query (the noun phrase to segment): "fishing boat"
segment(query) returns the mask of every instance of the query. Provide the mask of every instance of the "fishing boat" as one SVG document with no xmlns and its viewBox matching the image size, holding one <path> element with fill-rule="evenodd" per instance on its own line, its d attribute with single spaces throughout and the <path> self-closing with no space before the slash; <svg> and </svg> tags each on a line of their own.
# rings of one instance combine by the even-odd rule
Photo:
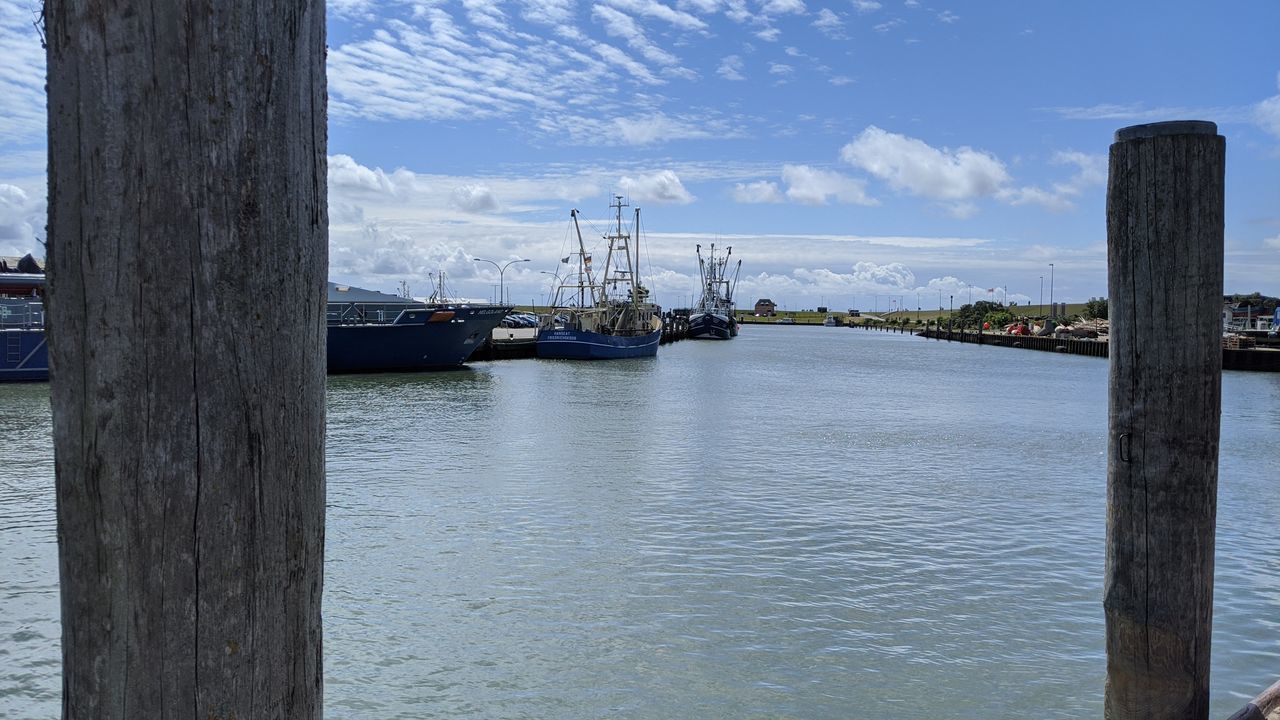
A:
<svg viewBox="0 0 1280 720">
<path fill-rule="evenodd" d="M 460 367 L 511 310 L 511 306 L 450 301 L 434 295 L 426 301 L 332 283 L 328 285 L 327 322 L 327 367 L 330 374 L 449 369 Z M 45 275 L 38 273 L 0 273 L 0 381 L 48 381 L 49 373 L 43 302 Z"/>
<path fill-rule="evenodd" d="M 329 282 L 327 310 L 327 367 L 330 374 L 433 370 L 458 368 L 483 344 L 511 309 L 509 305 L 463 302 L 447 298 L 442 275 L 435 291 L 426 301 L 410 298 L 406 288 L 399 296 Z"/>
<path fill-rule="evenodd" d="M 834 314 L 828 314 L 823 321 L 823 325 L 829 327 L 837 327 L 841 325 L 839 321 Z"/>
<path fill-rule="evenodd" d="M 540 358 L 569 359 L 612 359 L 656 356 L 662 333 L 661 309 L 649 300 L 649 291 L 639 280 L 639 208 L 635 209 L 634 220 L 630 228 L 624 228 L 622 220 L 623 198 L 615 195 L 615 202 L 609 206 L 616 211 L 614 226 L 604 237 L 607 242 L 605 260 L 598 273 L 593 270 L 592 256 L 584 245 L 577 209 L 570 211 L 579 250 L 569 257 L 577 257 L 576 270 L 560 281 L 553 294 L 550 310 L 539 326 L 536 351 Z"/>
<path fill-rule="evenodd" d="M 688 337 L 694 339 L 730 339 L 738 334 L 733 296 L 741 264 L 740 259 L 734 267 L 733 280 L 728 279 L 727 269 L 732 250 L 729 246 L 723 256 L 717 257 L 714 242 L 706 259 L 701 254 L 701 246 L 697 245 L 702 294 L 697 304 L 690 312 Z"/>
<path fill-rule="evenodd" d="M 0 381 L 46 381 L 48 377 L 48 353 L 44 329 L 45 315 L 43 304 L 45 276 L 37 272 L 0 272 Z"/>
</svg>

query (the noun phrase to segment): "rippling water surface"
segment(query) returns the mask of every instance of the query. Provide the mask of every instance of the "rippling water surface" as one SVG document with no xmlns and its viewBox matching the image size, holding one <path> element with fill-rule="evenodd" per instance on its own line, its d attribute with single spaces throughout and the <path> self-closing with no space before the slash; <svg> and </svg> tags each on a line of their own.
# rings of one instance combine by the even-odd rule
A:
<svg viewBox="0 0 1280 720">
<path fill-rule="evenodd" d="M 329 384 L 329 501 L 325 605 L 326 713 L 329 717 L 568 718 L 963 718 L 1100 716 L 1105 662 L 1101 600 L 1105 511 L 1106 362 L 1095 359 L 947 343 L 834 328 L 749 326 L 731 343 L 685 342 L 663 348 L 658 359 L 588 363 L 531 360 L 480 364 L 455 373 L 333 378 Z M 1226 717 L 1280 674 L 1280 542 L 1266 529 L 1279 512 L 1280 376 L 1226 373 L 1224 383 L 1213 676 L 1214 717 Z M 0 386 L 0 568 L 0 717 L 54 717 L 59 711 L 56 562 L 47 386 Z"/>
</svg>

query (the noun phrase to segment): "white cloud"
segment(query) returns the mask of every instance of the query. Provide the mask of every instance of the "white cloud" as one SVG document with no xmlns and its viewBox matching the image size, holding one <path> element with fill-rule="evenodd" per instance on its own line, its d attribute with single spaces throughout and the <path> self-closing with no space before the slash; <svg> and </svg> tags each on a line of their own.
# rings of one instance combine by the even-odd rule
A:
<svg viewBox="0 0 1280 720">
<path fill-rule="evenodd" d="M 844 37 L 844 27 L 843 22 L 836 13 L 827 8 L 823 8 L 818 12 L 817 17 L 811 25 L 830 38 L 840 38 Z"/>
<path fill-rule="evenodd" d="M 1036 187 L 1012 188 L 1003 189 L 996 194 L 997 198 L 1012 205 L 1037 204 L 1054 211 L 1064 211 L 1074 207 L 1073 199 L 1092 188 L 1105 185 L 1107 178 L 1107 156 L 1100 154 L 1089 154 L 1076 151 L 1058 151 L 1049 162 L 1056 165 L 1075 165 L 1078 171 L 1066 181 L 1054 183 L 1049 190 Z"/>
<path fill-rule="evenodd" d="M 498 6 L 487 0 L 462 0 L 468 19 L 473 25 L 502 33 L 510 32 L 506 16 Z"/>
<path fill-rule="evenodd" d="M 1280 249 L 1280 235 L 1276 235 L 1276 236 L 1269 238 L 1264 239 L 1263 242 L 1264 246 L 1275 249 Z"/>
<path fill-rule="evenodd" d="M 4 109 L 0 114 L 0 142 L 26 145 L 44 141 L 46 132 L 45 52 L 41 45 L 41 39 L 34 26 L 35 18 L 33 11 L 41 6 L 37 3 L 28 4 L 0 2 L 0 55 L 3 59 L 0 69 L 0 96 L 5 99 Z"/>
<path fill-rule="evenodd" d="M 1253 120 L 1262 128 L 1273 135 L 1280 137 L 1280 93 L 1258 103 L 1254 110 Z M 1277 89 L 1280 90 L 1280 73 L 1277 73 Z"/>
<path fill-rule="evenodd" d="M 760 13 L 767 16 L 775 16 L 789 14 L 804 14 L 806 11 L 805 3 L 801 0 L 761 0 Z"/>
<path fill-rule="evenodd" d="M 1097 185 L 1103 185 L 1107 182 L 1108 166 L 1108 157 L 1104 154 L 1089 154 L 1076 151 L 1058 151 L 1051 160 L 1054 164 L 1078 166 L 1078 173 L 1071 183 L 1082 188 Z"/>
<path fill-rule="evenodd" d="M 897 262 L 880 265 L 868 262 L 859 262 L 853 266 L 852 276 L 855 280 L 877 285 L 883 285 L 898 289 L 914 288 L 916 281 L 914 273 L 905 265 Z"/>
<path fill-rule="evenodd" d="M 768 27 L 755 33 L 755 36 L 760 39 L 767 42 L 776 42 L 781 33 L 781 32 L 778 28 Z"/>
<path fill-rule="evenodd" d="M 828 82 L 833 85 L 837 86 L 841 86 L 853 83 L 854 79 L 841 75 L 831 77 Z"/>
<path fill-rule="evenodd" d="M 741 57 L 734 55 L 724 57 L 716 73 L 728 80 L 735 81 L 740 81 L 746 79 L 741 73 L 744 65 Z"/>
<path fill-rule="evenodd" d="M 680 60 L 671 53 L 657 46 L 646 37 L 643 29 L 632 17 L 613 8 L 597 4 L 592 10 L 593 18 L 604 25 L 608 35 L 624 39 L 627 44 L 651 62 L 665 66 L 677 66 Z"/>
<path fill-rule="evenodd" d="M 456 187 L 452 194 L 454 205 L 464 211 L 479 213 L 496 211 L 499 207 L 498 202 L 491 189 L 481 184 L 469 184 Z"/>
<path fill-rule="evenodd" d="M 791 201 L 809 205 L 823 205 L 833 198 L 840 203 L 863 205 L 874 205 L 878 202 L 866 195 L 864 182 L 835 172 L 816 169 L 806 165 L 783 165 L 782 180 L 787 185 L 786 196 Z"/>
<path fill-rule="evenodd" d="M 696 200 L 682 184 L 677 174 L 669 169 L 654 173 L 633 177 L 622 177 L 619 181 L 619 187 L 628 196 L 636 201 L 663 204 L 688 204 Z"/>
<path fill-rule="evenodd" d="M 1064 211 L 1074 207 L 1073 199 L 1106 182 L 1106 156 L 1061 150 L 1049 161 L 1056 165 L 1075 166 L 1076 172 L 1067 180 L 1055 183 L 1048 187 L 1015 187 L 1004 163 L 992 154 L 967 147 L 957 149 L 935 148 L 920 140 L 870 126 L 840 151 L 843 160 L 886 182 L 895 190 L 944 202 L 946 212 L 957 218 L 969 218 L 979 212 L 975 200 L 989 197 L 1013 206 L 1038 205 L 1054 211 Z"/>
<path fill-rule="evenodd" d="M 1053 113 L 1065 119 L 1078 120 L 1108 120 L 1157 122 L 1177 118 L 1193 118 L 1209 120 L 1220 123 L 1229 122 L 1248 122 L 1255 117 L 1257 106 L 1196 107 L 1188 106 L 1165 106 L 1149 108 L 1140 103 L 1121 104 L 1109 103 L 1103 103 L 1085 107 L 1058 107 L 1040 108 L 1044 111 Z"/>
<path fill-rule="evenodd" d="M 886 33 L 895 28 L 905 24 L 905 21 L 899 18 L 894 18 L 894 19 L 878 24 L 873 27 L 874 30 L 881 33 Z"/>
<path fill-rule="evenodd" d="M 573 18 L 573 10 L 576 4 L 575 0 L 522 0 L 521 5 L 523 6 L 522 17 L 531 22 L 546 25 L 556 26 L 571 22 Z"/>
<path fill-rule="evenodd" d="M 46 209 L 44 198 L 33 197 L 21 188 L 15 185 L 0 183 L 0 255 L 23 255 L 29 252 L 41 257 L 42 252 L 36 240 L 36 228 L 43 228 Z"/>
<path fill-rule="evenodd" d="M 869 126 L 853 141 L 842 148 L 841 159 L 887 182 L 893 189 L 938 200 L 959 201 L 993 195 L 1010 181 L 1003 164 L 993 155 L 967 147 L 955 150 L 935 148 L 920 140 Z"/>
<path fill-rule="evenodd" d="M 618 47 L 586 37 L 590 26 L 567 23 L 553 25 L 553 35 L 541 36 L 523 32 L 499 32 L 493 29 L 506 20 L 475 1 L 465 9 L 466 18 L 455 18 L 439 6 L 418 9 L 413 23 L 390 19 L 366 37 L 330 49 L 328 60 L 331 119 L 338 123 L 366 120 L 508 120 L 527 133 L 549 127 L 556 131 L 567 107 L 591 107 L 597 121 L 627 114 L 629 109 L 618 102 L 619 77 L 645 87 L 665 84 L 664 76 L 693 78 L 693 72 L 680 66 L 677 55 L 650 42 L 632 18 L 612 7 L 599 6 L 593 16 L 606 31 L 620 37 L 637 52 L 634 57 Z M 550 22 L 568 8 L 555 2 L 526 5 L 521 17 L 534 22 Z M 601 143 L 600 134 L 572 137 L 574 143 Z"/>
<path fill-rule="evenodd" d="M 773 75 L 784 76 L 789 76 L 794 72 L 794 68 L 792 66 L 780 63 L 771 62 L 769 65 L 769 73 Z"/>
<path fill-rule="evenodd" d="M 961 18 L 948 10 L 942 12 L 937 15 L 937 19 L 941 22 L 948 24 L 951 24 L 956 22 Z"/>
<path fill-rule="evenodd" d="M 863 14 L 873 12 L 881 9 L 882 5 L 881 3 L 874 0 L 853 0 L 853 5 L 858 12 Z"/>
<path fill-rule="evenodd" d="M 390 181 L 381 169 L 374 170 L 359 164 L 350 156 L 343 154 L 328 157 L 328 183 L 332 187 L 373 191 L 391 191 Z"/>
<path fill-rule="evenodd" d="M 777 184 L 770 181 L 758 181 L 749 183 L 737 183 L 732 191 L 732 196 L 735 201 L 742 203 L 756 204 L 765 203 L 783 203 L 785 199 Z"/>
<path fill-rule="evenodd" d="M 654 0 L 606 0 L 608 4 L 636 15 L 646 16 L 665 21 L 679 29 L 693 31 L 703 31 L 707 29 L 707 24 L 696 16 L 670 7 Z M 710 11 L 704 8 L 704 12 Z"/>
<path fill-rule="evenodd" d="M 613 124 L 625 143 L 635 145 L 644 145 L 677 140 L 699 139 L 716 137 L 712 132 L 713 125 L 703 121 L 668 116 L 662 113 L 638 117 L 620 117 L 614 119 Z"/>
</svg>

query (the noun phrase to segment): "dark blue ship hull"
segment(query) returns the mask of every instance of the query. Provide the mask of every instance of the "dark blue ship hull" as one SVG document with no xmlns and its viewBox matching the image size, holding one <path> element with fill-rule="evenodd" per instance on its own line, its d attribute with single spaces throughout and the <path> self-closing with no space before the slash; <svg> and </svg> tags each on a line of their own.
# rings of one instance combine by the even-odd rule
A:
<svg viewBox="0 0 1280 720">
<path fill-rule="evenodd" d="M 392 324 L 341 324 L 328 326 L 327 353 L 328 372 L 332 374 L 432 370 L 458 368 L 486 341 L 510 308 L 505 306 L 449 306 L 408 310 Z"/>
<path fill-rule="evenodd" d="M 454 308 L 448 321 L 393 324 L 342 325 L 329 327 L 327 345 L 328 371 L 332 373 L 352 373 L 431 370 L 458 368 L 486 340 L 506 312 L 506 308 Z M 47 346 L 43 329 L 8 329 L 0 331 L 0 382 L 29 381 L 47 381 L 49 377 Z"/>
<path fill-rule="evenodd" d="M 707 312 L 698 312 L 690 314 L 688 337 L 692 339 L 729 339 L 736 335 L 734 322 L 730 317 Z"/>
<path fill-rule="evenodd" d="M 575 329 L 545 329 L 539 332 L 537 342 L 537 353 L 539 358 L 592 360 L 601 359 L 614 359 L 656 356 L 662 333 L 660 328 L 646 335 L 630 336 L 616 336 Z"/>
<path fill-rule="evenodd" d="M 13 381 L 47 381 L 49 375 L 47 346 L 43 329 L 0 329 L 0 382 Z"/>
</svg>

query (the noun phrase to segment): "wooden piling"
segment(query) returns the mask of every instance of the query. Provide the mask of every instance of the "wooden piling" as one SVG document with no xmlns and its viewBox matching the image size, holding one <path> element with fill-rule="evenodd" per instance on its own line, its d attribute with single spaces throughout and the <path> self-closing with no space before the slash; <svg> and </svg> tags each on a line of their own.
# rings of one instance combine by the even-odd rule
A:
<svg viewBox="0 0 1280 720">
<path fill-rule="evenodd" d="M 1110 720 L 1190 720 L 1208 717 L 1214 543 L 1221 384 L 1221 302 L 1223 286 L 1223 222 L 1225 142 L 1211 122 L 1173 122 L 1119 129 L 1110 149 L 1107 218 L 1111 327 L 1107 536 L 1104 599 L 1106 622 L 1107 673 L 1104 715 Z"/>
</svg>

